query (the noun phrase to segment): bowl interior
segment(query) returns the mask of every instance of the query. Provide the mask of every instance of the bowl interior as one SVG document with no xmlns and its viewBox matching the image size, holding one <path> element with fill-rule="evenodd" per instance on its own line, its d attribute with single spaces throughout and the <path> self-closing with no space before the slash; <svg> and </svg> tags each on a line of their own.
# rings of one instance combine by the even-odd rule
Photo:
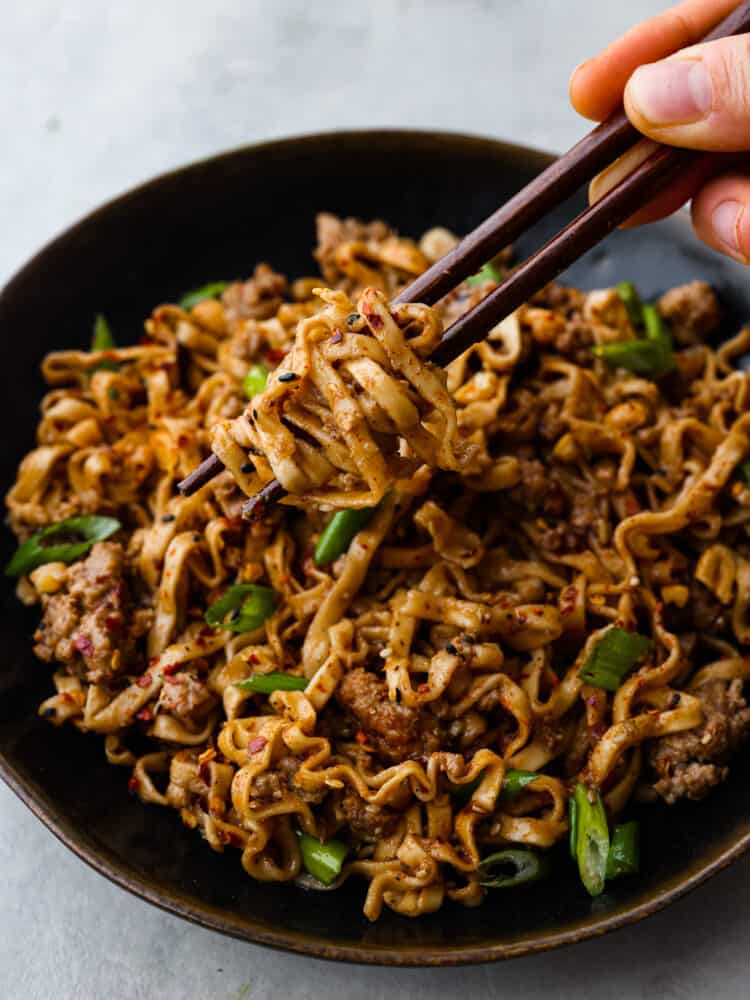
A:
<svg viewBox="0 0 750 1000">
<path fill-rule="evenodd" d="M 48 668 L 33 659 L 30 639 L 38 613 L 21 608 L 7 579 L 0 590 L 0 622 L 5 650 L 0 675 L 0 768 L 5 778 L 53 831 L 97 869 L 149 900 L 213 928 L 242 937 L 319 956 L 388 963 L 438 964 L 494 959 L 572 941 L 633 920 L 678 896 L 743 850 L 750 841 L 750 798 L 737 792 L 750 774 L 748 754 L 733 767 L 731 779 L 703 805 L 643 809 L 643 870 L 639 877 L 618 881 L 593 903 L 582 888 L 572 865 L 561 860 L 554 879 L 513 895 L 495 894 L 478 910 L 444 907 L 439 913 L 412 921 L 387 912 L 372 926 L 361 916 L 364 884 L 352 881 L 335 896 L 255 883 L 243 874 L 236 851 L 215 854 L 170 811 L 144 805 L 127 794 L 127 774 L 105 764 L 102 741 L 69 728 L 57 730 L 38 719 L 35 708 L 51 687 Z M 206 281 L 246 276 L 260 259 L 293 276 L 313 273 L 314 214 L 319 210 L 384 219 L 411 236 L 437 223 L 465 233 L 550 161 L 546 155 L 488 140 L 428 133 L 365 132 L 305 137 L 234 152 L 164 176 L 104 206 L 43 249 L 0 294 L 0 322 L 9 356 L 0 370 L 0 420 L 8 430 L 0 458 L 0 479 L 9 487 L 19 459 L 31 447 L 42 385 L 38 362 L 49 349 L 87 346 L 95 313 L 106 314 L 120 342 L 136 341 L 150 308 Z M 715 284 L 728 311 L 727 333 L 750 311 L 750 287 L 742 269 L 703 249 L 691 236 L 686 220 L 679 217 L 646 229 L 616 234 L 576 264 L 565 279 L 589 289 L 630 277 L 648 297 L 671 285 L 702 276 Z M 583 204 L 579 197 L 523 237 L 519 251 L 531 249 Z M 6 561 L 13 545 L 6 531 L 0 540 L 0 556 Z"/>
</svg>

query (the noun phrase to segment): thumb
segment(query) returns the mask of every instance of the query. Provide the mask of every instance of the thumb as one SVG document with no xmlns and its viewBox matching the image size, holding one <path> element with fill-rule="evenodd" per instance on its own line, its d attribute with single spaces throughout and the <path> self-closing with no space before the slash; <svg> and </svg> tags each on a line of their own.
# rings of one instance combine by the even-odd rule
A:
<svg viewBox="0 0 750 1000">
<path fill-rule="evenodd" d="M 662 143 L 712 151 L 745 151 L 750 149 L 750 34 L 690 47 L 665 60 L 639 67 L 628 80 L 624 96 L 625 109 L 632 123 L 646 135 Z"/>
</svg>

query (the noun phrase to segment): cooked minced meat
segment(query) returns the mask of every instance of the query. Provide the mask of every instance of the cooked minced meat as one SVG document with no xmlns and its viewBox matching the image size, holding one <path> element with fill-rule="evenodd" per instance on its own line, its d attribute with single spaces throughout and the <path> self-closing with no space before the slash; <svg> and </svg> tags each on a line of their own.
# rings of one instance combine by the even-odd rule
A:
<svg viewBox="0 0 750 1000">
<path fill-rule="evenodd" d="M 336 805 L 336 810 L 356 840 L 375 841 L 390 834 L 393 830 L 399 818 L 398 814 L 387 808 L 371 803 L 366 802 L 352 789 L 348 789 Z"/>
<path fill-rule="evenodd" d="M 331 284 L 339 283 L 342 276 L 335 262 L 336 251 L 342 243 L 350 241 L 381 241 L 393 234 L 393 230 L 379 219 L 365 224 L 354 218 L 342 218 L 323 212 L 316 217 L 317 245 L 314 255 L 319 264 L 322 276 Z"/>
<path fill-rule="evenodd" d="M 283 301 L 288 285 L 286 277 L 274 271 L 268 264 L 258 263 L 252 277 L 246 281 L 233 283 L 223 292 L 222 299 L 228 319 L 266 319 L 275 315 Z"/>
<path fill-rule="evenodd" d="M 43 617 L 35 634 L 35 653 L 41 660 L 65 664 L 74 672 L 95 683 L 105 683 L 133 667 L 137 660 L 136 642 L 150 627 L 152 616 L 150 609 L 134 609 L 124 574 L 124 554 L 120 543 L 100 542 L 94 545 L 86 559 L 71 566 L 67 574 L 66 590 L 49 598 L 45 605 Z"/>
<path fill-rule="evenodd" d="M 344 676 L 337 692 L 338 702 L 354 716 L 367 739 L 367 744 L 383 759 L 396 762 L 429 754 L 441 745 L 440 724 L 437 718 L 426 710 L 418 711 L 390 700 L 385 683 L 363 668 L 356 668 Z"/>
<path fill-rule="evenodd" d="M 694 693 L 701 699 L 705 721 L 696 728 L 655 740 L 648 749 L 648 760 L 658 777 L 654 785 L 655 791 L 670 804 L 681 798 L 700 799 L 713 787 L 725 779 L 729 770 L 727 765 L 732 755 L 746 740 L 750 731 L 750 711 L 742 692 L 742 680 L 736 678 L 730 682 L 719 680 L 706 681 Z"/>
<path fill-rule="evenodd" d="M 658 302 L 658 310 L 669 323 L 675 339 L 682 346 L 699 343 L 718 329 L 721 319 L 721 310 L 714 291 L 708 283 L 698 280 L 671 289 L 662 295 Z"/>
</svg>

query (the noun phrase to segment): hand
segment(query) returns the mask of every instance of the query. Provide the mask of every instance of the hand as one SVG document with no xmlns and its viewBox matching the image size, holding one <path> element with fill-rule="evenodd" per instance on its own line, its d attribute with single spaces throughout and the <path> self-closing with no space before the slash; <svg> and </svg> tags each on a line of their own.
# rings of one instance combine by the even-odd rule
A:
<svg viewBox="0 0 750 1000">
<path fill-rule="evenodd" d="M 666 144 L 721 153 L 750 152 L 750 34 L 693 45 L 738 5 L 737 0 L 684 0 L 674 8 L 636 26 L 596 56 L 576 68 L 570 82 L 570 99 L 578 112 L 595 120 L 605 120 L 622 101 L 630 121 L 648 138 Z M 711 247 L 744 263 L 750 263 L 750 157 L 745 170 L 726 171 L 726 164 L 711 158 L 686 171 L 678 182 L 639 211 L 628 224 L 638 224 L 666 216 L 692 197 L 692 222 L 699 237 Z M 595 201 L 648 155 L 653 146 L 645 139 L 596 178 L 590 187 L 590 200 Z"/>
</svg>

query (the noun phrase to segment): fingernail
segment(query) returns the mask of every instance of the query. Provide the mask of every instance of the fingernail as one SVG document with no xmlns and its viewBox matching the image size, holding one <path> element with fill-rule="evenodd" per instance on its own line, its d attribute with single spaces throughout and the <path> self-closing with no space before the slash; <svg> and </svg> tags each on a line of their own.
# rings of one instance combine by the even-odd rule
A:
<svg viewBox="0 0 750 1000">
<path fill-rule="evenodd" d="M 742 204 L 736 201 L 731 200 L 720 203 L 714 210 L 711 217 L 711 226 L 716 237 L 730 250 L 734 253 L 740 253 L 739 229 L 743 208 Z"/>
<path fill-rule="evenodd" d="M 711 80 L 702 60 L 669 59 L 660 62 L 639 67 L 632 76 L 627 86 L 628 97 L 637 107 L 644 119 L 655 125 L 686 124 L 700 120 L 710 112 L 712 104 Z"/>
</svg>

